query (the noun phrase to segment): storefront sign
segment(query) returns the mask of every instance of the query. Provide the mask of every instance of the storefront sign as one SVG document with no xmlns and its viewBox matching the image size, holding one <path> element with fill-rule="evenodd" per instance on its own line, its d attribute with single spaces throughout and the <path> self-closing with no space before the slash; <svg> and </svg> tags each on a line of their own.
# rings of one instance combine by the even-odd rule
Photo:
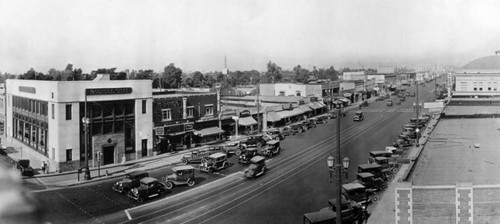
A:
<svg viewBox="0 0 500 224">
<path fill-rule="evenodd" d="M 244 110 L 240 112 L 240 117 L 246 117 L 251 116 L 251 114 L 249 110 Z"/>
<path fill-rule="evenodd" d="M 164 135 L 164 127 L 156 127 L 155 130 L 156 135 Z"/>
<path fill-rule="evenodd" d="M 215 119 L 214 115 L 205 115 L 207 116 L 200 117 L 197 121 L 197 122 L 201 122 L 206 121 L 215 120 Z"/>
<path fill-rule="evenodd" d="M 132 88 L 128 87 L 123 87 L 125 88 L 100 88 L 90 89 L 86 89 L 86 95 L 105 95 L 122 94 L 128 94 L 132 93 Z"/>
<path fill-rule="evenodd" d="M 19 91 L 22 92 L 34 94 L 36 94 L 36 88 L 32 87 L 23 86 L 19 86 Z"/>
<path fill-rule="evenodd" d="M 188 123 L 186 124 L 185 125 L 185 131 L 193 130 L 193 123 Z"/>
<path fill-rule="evenodd" d="M 177 124 L 166 126 L 161 128 L 164 128 L 164 133 L 162 134 L 170 134 L 175 133 L 188 131 L 193 130 L 193 124 L 192 122 L 188 122 L 190 123 Z M 157 130 L 157 136 L 158 134 L 159 136 L 158 132 Z"/>
</svg>

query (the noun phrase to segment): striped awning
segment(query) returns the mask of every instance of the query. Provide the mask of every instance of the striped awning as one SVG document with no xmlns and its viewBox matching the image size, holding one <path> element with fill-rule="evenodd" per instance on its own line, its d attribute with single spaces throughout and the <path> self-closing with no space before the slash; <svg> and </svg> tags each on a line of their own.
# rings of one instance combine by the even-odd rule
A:
<svg viewBox="0 0 500 224">
<path fill-rule="evenodd" d="M 238 123 L 241 126 L 249 126 L 257 124 L 258 122 L 253 119 L 253 117 L 249 116 L 247 117 L 239 118 Z"/>
<path fill-rule="evenodd" d="M 267 113 L 267 121 L 270 122 L 276 122 L 281 120 L 282 119 L 276 112 L 272 111 L 268 112 Z"/>
</svg>

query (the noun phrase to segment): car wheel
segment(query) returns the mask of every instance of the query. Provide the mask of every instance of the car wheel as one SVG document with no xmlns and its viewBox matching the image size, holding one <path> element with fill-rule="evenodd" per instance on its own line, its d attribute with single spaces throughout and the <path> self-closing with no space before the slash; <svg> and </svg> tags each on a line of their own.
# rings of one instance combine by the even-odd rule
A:
<svg viewBox="0 0 500 224">
<path fill-rule="evenodd" d="M 399 170 L 399 168 L 398 167 L 394 167 L 392 170 L 392 172 L 393 174 L 397 174 Z"/>
<path fill-rule="evenodd" d="M 223 163 L 223 168 L 227 168 L 228 167 L 228 163 L 226 162 Z"/>
<path fill-rule="evenodd" d="M 387 175 L 388 182 L 389 181 L 390 181 L 395 177 L 392 175 Z"/>
<path fill-rule="evenodd" d="M 173 188 L 173 183 L 171 181 L 167 181 L 165 184 L 166 189 L 170 189 L 169 190 Z"/>
<path fill-rule="evenodd" d="M 384 191 L 385 191 L 388 187 L 386 183 L 384 183 L 383 185 L 382 183 L 381 190 Z"/>
<path fill-rule="evenodd" d="M 379 197 L 375 195 L 375 196 L 372 197 L 371 200 L 372 203 L 377 203 L 379 201 Z"/>
<path fill-rule="evenodd" d="M 262 143 L 261 142 L 257 142 L 256 145 L 258 148 L 262 147 Z"/>
<path fill-rule="evenodd" d="M 263 167 L 262 172 L 262 174 L 265 174 L 266 171 L 266 167 Z"/>
<path fill-rule="evenodd" d="M 242 151 L 240 150 L 242 149 L 236 149 L 235 152 L 236 155 L 240 155 Z"/>
<path fill-rule="evenodd" d="M 187 181 L 187 185 L 190 187 L 194 186 L 195 182 L 195 180 L 194 179 L 190 179 Z"/>
<path fill-rule="evenodd" d="M 181 162 L 182 163 L 184 164 L 188 164 L 188 160 L 186 159 L 182 159 Z"/>
</svg>

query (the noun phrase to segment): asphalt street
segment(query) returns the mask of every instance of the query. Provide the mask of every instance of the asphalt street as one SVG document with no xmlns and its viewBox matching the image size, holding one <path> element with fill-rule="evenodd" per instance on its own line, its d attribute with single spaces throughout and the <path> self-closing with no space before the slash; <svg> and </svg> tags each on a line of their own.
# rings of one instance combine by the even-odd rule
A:
<svg viewBox="0 0 500 224">
<path fill-rule="evenodd" d="M 207 174 L 196 171 L 197 181 L 195 187 L 176 187 L 166 197 L 149 200 L 141 204 L 113 191 L 110 186 L 120 178 L 110 179 L 98 182 L 66 188 L 37 191 L 34 196 L 40 200 L 46 210 L 46 221 L 52 223 L 217 223 L 302 223 L 302 213 L 313 212 L 327 206 L 327 200 L 335 196 L 336 186 L 329 182 L 329 174 L 325 159 L 336 149 L 336 122 L 329 120 L 328 124 L 320 124 L 304 133 L 288 137 L 282 143 L 282 153 L 267 160 L 269 170 L 265 175 L 256 179 L 246 180 L 240 172 L 246 169 L 244 165 L 238 164 L 236 156 L 230 157 L 231 167 L 213 174 Z M 366 114 L 363 122 L 352 122 L 353 110 L 341 122 L 341 154 L 350 158 L 351 164 L 348 170 L 348 181 L 354 180 L 357 172 L 357 165 L 368 161 L 368 151 L 382 150 L 393 142 L 400 133 L 402 125 L 408 122 L 410 117 L 415 117 L 412 107 L 415 97 L 407 97 L 405 102 L 401 105 L 386 106 L 386 101 L 375 101 L 368 107 L 361 109 Z M 432 85 L 419 89 L 421 101 L 433 100 Z M 166 174 L 167 167 L 149 172 L 151 176 L 159 179 Z M 414 87 L 408 89 L 414 92 Z"/>
</svg>

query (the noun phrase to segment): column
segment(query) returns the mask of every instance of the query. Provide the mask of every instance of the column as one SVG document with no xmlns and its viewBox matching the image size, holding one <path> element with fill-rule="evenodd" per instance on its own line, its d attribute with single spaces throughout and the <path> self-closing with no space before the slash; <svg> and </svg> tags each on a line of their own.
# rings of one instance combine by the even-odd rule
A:
<svg viewBox="0 0 500 224">
<path fill-rule="evenodd" d="M 456 186 L 456 222 L 458 224 L 472 224 L 473 222 L 473 187 L 472 183 L 457 183 Z"/>
<path fill-rule="evenodd" d="M 396 192 L 395 196 L 396 204 L 396 209 L 395 214 L 396 224 L 411 224 L 412 222 L 412 184 L 409 182 L 399 182 L 395 190 Z"/>
</svg>

